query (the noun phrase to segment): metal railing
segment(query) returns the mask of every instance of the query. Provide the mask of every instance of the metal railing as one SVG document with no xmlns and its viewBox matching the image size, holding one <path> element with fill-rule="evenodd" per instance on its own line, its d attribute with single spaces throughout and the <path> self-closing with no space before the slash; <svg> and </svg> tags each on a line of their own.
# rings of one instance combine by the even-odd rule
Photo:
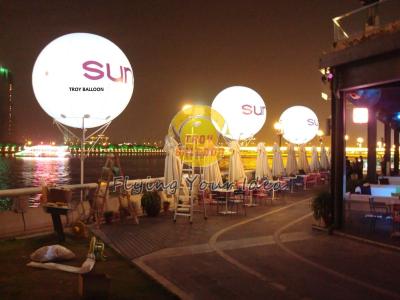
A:
<svg viewBox="0 0 400 300">
<path fill-rule="evenodd" d="M 41 209 L 36 208 L 42 204 L 39 201 L 37 206 L 27 206 L 26 203 L 32 195 L 39 196 L 42 192 L 42 187 L 30 187 L 26 188 L 21 188 L 0 190 L 0 197 L 1 201 L 10 201 L 12 205 L 11 209 L 0 211 L 0 238 L 10 237 L 39 232 L 44 232 L 51 229 L 51 218 Z M 89 216 L 90 206 L 90 201 L 84 201 L 85 205 L 78 200 L 80 194 L 76 193 L 83 190 L 87 191 L 91 189 L 97 189 L 98 183 L 87 183 L 85 184 L 61 185 L 56 187 L 67 189 L 75 192 L 78 198 L 73 198 L 67 203 L 71 209 L 67 217 L 65 225 L 68 226 L 79 220 L 85 220 Z M 146 184 L 163 181 L 163 177 L 128 180 L 126 183 L 130 185 L 141 183 Z M 110 190 L 110 196 L 107 201 L 111 206 L 115 206 L 118 199 L 115 194 L 111 194 L 113 190 L 114 181 L 111 181 L 109 186 Z"/>
<path fill-rule="evenodd" d="M 0 190 L 0 197 L 14 197 L 28 195 L 38 194 L 42 192 L 42 187 L 29 187 L 25 188 L 8 189 Z M 87 183 L 83 184 L 79 184 L 65 185 L 56 186 L 56 187 L 65 189 L 76 190 L 89 189 L 93 189 L 97 188 L 98 184 L 96 183 Z M 137 179 L 127 180 L 127 184 L 131 185 L 135 183 L 143 183 L 159 181 L 163 181 L 163 177 L 154 177 L 156 178 Z M 109 186 L 110 190 L 113 186 L 115 182 L 111 181 Z"/>
<path fill-rule="evenodd" d="M 40 205 L 39 199 L 42 192 L 42 187 L 25 187 L 27 188 L 5 189 L 0 191 L 0 201 L 10 201 L 9 209 L 11 209 L 12 202 L 14 198 L 19 197 L 29 197 L 29 200 L 35 199 L 34 205 L 32 205 L 32 201 L 30 201 L 30 207 L 36 207 Z M 83 184 L 79 184 L 63 185 L 53 186 L 59 188 L 68 189 L 74 192 L 76 197 L 73 196 L 73 200 L 79 196 L 78 192 L 82 190 L 86 191 L 92 189 L 96 189 L 98 185 L 97 183 L 87 183 Z M 143 184 L 151 182 L 163 181 L 163 177 L 155 177 L 157 178 L 137 179 L 127 180 L 126 184 L 131 185 L 141 183 Z M 109 185 L 111 192 L 115 181 L 111 181 Z"/>
<path fill-rule="evenodd" d="M 334 42 L 336 43 L 345 40 L 350 40 L 363 37 L 371 34 L 388 31 L 400 30 L 400 0 L 381 0 L 381 1 L 368 5 L 332 19 L 334 27 Z"/>
</svg>

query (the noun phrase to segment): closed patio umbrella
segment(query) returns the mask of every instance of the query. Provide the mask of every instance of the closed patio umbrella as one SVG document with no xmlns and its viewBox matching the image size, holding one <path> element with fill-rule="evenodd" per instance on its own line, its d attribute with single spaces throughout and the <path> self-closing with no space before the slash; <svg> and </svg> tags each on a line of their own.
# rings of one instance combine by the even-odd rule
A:
<svg viewBox="0 0 400 300">
<path fill-rule="evenodd" d="M 325 147 L 326 146 L 322 146 L 321 148 L 320 159 L 320 163 L 321 169 L 325 170 L 329 170 L 330 166 L 327 154 Z"/>
<path fill-rule="evenodd" d="M 205 141 L 205 146 L 204 151 L 207 151 L 204 155 L 203 164 L 202 168 L 203 180 L 208 183 L 211 183 L 222 184 L 223 182 L 221 174 L 217 156 L 215 153 L 216 153 L 216 149 L 214 143 L 210 140 Z"/>
<path fill-rule="evenodd" d="M 320 164 L 318 156 L 317 148 L 314 146 L 313 145 L 312 152 L 311 162 L 310 166 L 311 172 L 317 172 L 320 168 Z"/>
<path fill-rule="evenodd" d="M 299 149 L 298 165 L 298 169 L 301 170 L 302 170 L 306 173 L 308 173 L 310 172 L 310 168 L 307 157 L 306 151 L 304 145 L 301 145 Z"/>
<path fill-rule="evenodd" d="M 272 178 L 272 174 L 268 164 L 268 159 L 267 154 L 265 148 L 265 144 L 263 143 L 259 143 L 257 147 L 256 171 L 255 174 L 256 179 L 261 179 L 265 177 L 270 178 Z"/>
<path fill-rule="evenodd" d="M 163 149 L 166 153 L 164 171 L 164 181 L 166 185 L 171 184 L 176 181 L 179 185 L 181 183 L 182 169 L 182 164 L 180 158 L 176 154 L 176 152 L 178 145 L 177 141 L 171 136 L 166 136 L 165 140 L 165 144 Z"/>
<path fill-rule="evenodd" d="M 297 164 L 295 151 L 294 146 L 293 144 L 290 144 L 288 148 L 288 153 L 286 167 L 286 174 L 289 175 L 296 175 L 298 172 L 298 168 Z"/>
<path fill-rule="evenodd" d="M 216 161 L 208 165 L 203 167 L 203 179 L 205 182 L 210 183 L 222 184 L 223 182 L 218 161 Z"/>
<path fill-rule="evenodd" d="M 328 148 L 327 153 L 327 154 L 329 166 L 330 168 L 331 162 L 331 152 Z"/>
<path fill-rule="evenodd" d="M 273 147 L 273 157 L 272 172 L 272 176 L 275 177 L 279 177 L 284 175 L 284 169 L 282 157 L 279 146 L 275 143 Z"/>
<path fill-rule="evenodd" d="M 229 166 L 229 181 L 232 183 L 236 181 L 243 181 L 246 177 L 242 161 L 241 162 L 240 151 L 240 147 L 237 141 L 230 141 L 229 146 L 232 151 L 232 153 L 230 157 Z"/>
</svg>

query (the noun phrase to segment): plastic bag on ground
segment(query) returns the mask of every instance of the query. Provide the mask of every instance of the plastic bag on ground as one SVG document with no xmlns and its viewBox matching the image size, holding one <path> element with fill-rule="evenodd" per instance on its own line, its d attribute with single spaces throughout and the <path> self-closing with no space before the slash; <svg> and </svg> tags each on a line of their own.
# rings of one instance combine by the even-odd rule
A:
<svg viewBox="0 0 400 300">
<path fill-rule="evenodd" d="M 75 254 L 70 250 L 60 245 L 53 245 L 49 246 L 45 246 L 38 249 L 30 255 L 31 260 L 37 262 L 48 262 L 57 261 L 70 260 L 74 258 L 75 258 Z"/>
</svg>

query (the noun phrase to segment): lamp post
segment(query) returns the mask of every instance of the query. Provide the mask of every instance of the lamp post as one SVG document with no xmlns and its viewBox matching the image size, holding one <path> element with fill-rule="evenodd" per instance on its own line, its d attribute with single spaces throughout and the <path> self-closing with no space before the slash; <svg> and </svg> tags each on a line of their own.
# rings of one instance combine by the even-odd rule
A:
<svg viewBox="0 0 400 300">
<path fill-rule="evenodd" d="M 189 104 L 184 104 L 181 109 L 183 111 L 187 109 L 188 109 L 192 108 L 192 104 L 187 103 Z"/>
<path fill-rule="evenodd" d="M 378 151 L 382 151 L 383 143 L 382 141 L 378 141 L 377 144 Z"/>
<path fill-rule="evenodd" d="M 319 137 L 319 141 L 320 145 L 322 145 L 324 133 L 322 130 L 318 130 L 317 135 Z"/>
<path fill-rule="evenodd" d="M 360 148 L 360 154 L 361 152 L 362 144 L 364 141 L 365 140 L 361 137 L 358 137 L 356 140 L 359 148 Z"/>
<path fill-rule="evenodd" d="M 274 128 L 278 137 L 279 141 L 279 147 L 281 147 L 282 137 L 283 133 L 282 124 L 279 122 L 275 122 L 274 124 Z"/>
</svg>

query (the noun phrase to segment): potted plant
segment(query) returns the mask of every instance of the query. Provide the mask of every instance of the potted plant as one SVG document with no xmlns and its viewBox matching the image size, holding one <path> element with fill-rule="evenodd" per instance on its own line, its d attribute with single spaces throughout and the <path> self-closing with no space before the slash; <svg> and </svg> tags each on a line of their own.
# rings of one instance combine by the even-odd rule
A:
<svg viewBox="0 0 400 300">
<path fill-rule="evenodd" d="M 143 209 L 147 216 L 151 217 L 155 217 L 159 215 L 161 207 L 161 198 L 157 191 L 153 191 L 151 192 L 145 192 L 142 197 L 141 200 L 141 205 Z"/>
<path fill-rule="evenodd" d="M 113 211 L 105 211 L 103 214 L 105 222 L 107 223 L 105 224 L 111 224 L 113 219 L 114 213 Z"/>
<path fill-rule="evenodd" d="M 330 228 L 333 223 L 333 198 L 330 192 L 321 192 L 313 199 L 312 204 L 313 215 L 315 220 L 319 222 L 317 226 L 321 227 Z"/>
</svg>

